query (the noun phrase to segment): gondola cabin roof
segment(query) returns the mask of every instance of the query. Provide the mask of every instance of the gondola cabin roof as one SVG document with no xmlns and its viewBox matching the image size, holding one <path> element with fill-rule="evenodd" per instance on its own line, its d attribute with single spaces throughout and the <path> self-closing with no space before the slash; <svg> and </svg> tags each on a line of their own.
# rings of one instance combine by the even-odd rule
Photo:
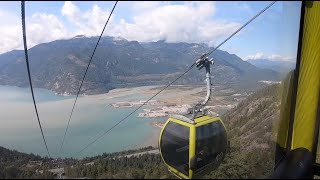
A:
<svg viewBox="0 0 320 180">
<path fill-rule="evenodd" d="M 207 123 L 212 122 L 219 121 L 220 119 L 219 117 L 203 115 L 200 115 L 194 118 L 194 122 L 192 119 L 191 115 L 188 115 L 191 117 L 179 115 L 171 115 L 169 119 L 168 119 L 169 121 L 177 123 L 182 125 L 189 126 L 200 126 Z"/>
<path fill-rule="evenodd" d="M 212 117 L 204 115 L 205 116 L 201 116 L 197 117 L 194 119 L 196 124 L 197 124 L 208 121 L 217 121 L 221 118 L 217 117 Z"/>
</svg>

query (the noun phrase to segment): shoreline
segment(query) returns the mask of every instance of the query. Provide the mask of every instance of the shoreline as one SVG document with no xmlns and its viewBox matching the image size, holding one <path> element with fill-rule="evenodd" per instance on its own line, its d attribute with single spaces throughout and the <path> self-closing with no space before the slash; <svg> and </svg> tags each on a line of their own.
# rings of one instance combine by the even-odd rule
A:
<svg viewBox="0 0 320 180">
<path fill-rule="evenodd" d="M 97 113 L 102 113 L 106 120 L 109 118 L 108 113 L 114 113 L 119 110 L 112 109 L 108 106 L 112 103 L 123 101 L 134 101 L 138 102 L 142 100 L 147 99 L 159 91 L 164 86 L 143 86 L 124 88 L 113 89 L 106 93 L 95 95 L 81 95 L 78 102 L 72 122 L 72 127 L 79 127 L 84 128 L 90 124 L 95 128 L 100 129 L 91 123 L 98 123 L 103 124 L 102 120 L 95 119 Z M 21 148 L 12 141 L 8 142 L 4 139 L 16 138 L 16 142 L 37 143 L 38 134 L 36 133 L 30 138 L 30 131 L 38 128 L 38 124 L 34 120 L 34 110 L 31 101 L 24 102 L 15 100 L 13 101 L 9 100 L 0 104 L 1 121 L 3 130 L 1 135 L 3 139 L 2 146 L 7 147 L 6 144 L 11 144 L 11 148 L 17 149 L 18 151 L 27 152 L 31 151 L 35 154 L 43 153 L 31 147 Z M 51 142 L 55 142 L 56 132 L 64 130 L 74 99 L 69 98 L 60 100 L 50 99 L 44 102 L 39 102 L 39 110 L 41 113 L 41 118 L 44 119 L 43 126 L 46 130 L 47 135 L 51 138 Z M 179 85 L 175 85 L 162 92 L 155 99 L 158 103 L 154 107 L 146 106 L 140 109 L 142 113 L 146 111 L 141 109 L 149 109 L 154 111 L 157 105 L 161 107 L 170 104 L 177 106 L 185 104 L 191 104 L 203 99 L 199 92 L 204 92 L 205 87 L 194 87 Z M 141 147 L 153 146 L 158 148 L 158 141 L 161 130 L 160 126 L 151 123 L 156 122 L 158 117 L 154 119 L 149 117 L 142 117 L 142 124 L 148 124 L 148 132 L 143 137 L 139 143 L 137 139 L 138 147 L 134 147 L 134 149 Z M 4 90 L 2 96 L 5 97 L 9 95 L 16 97 L 25 96 L 25 93 L 30 93 L 28 88 L 12 86 L 2 86 Z M 215 108 L 225 108 L 218 105 L 223 105 L 224 99 L 217 101 L 217 98 L 215 98 Z M 179 110 L 173 106 L 169 106 L 160 111 Z M 43 98 L 53 95 L 52 91 L 46 90 L 49 92 L 43 93 Z M 6 87 L 18 88 L 21 90 L 12 92 Z M 15 130 L 21 128 L 18 133 L 12 134 Z M 20 109 L 18 113 L 11 113 L 16 111 L 17 107 Z M 94 134 L 94 132 L 86 132 L 85 135 L 90 134 Z M 110 116 L 110 118 L 117 119 L 117 113 L 114 117 Z M 164 118 L 160 117 L 160 122 L 164 122 Z M 124 97 L 119 99 L 112 98 Z M 25 120 L 22 123 L 21 119 Z"/>
<path fill-rule="evenodd" d="M 36 155 L 45 156 L 42 151 L 27 144 L 38 144 L 38 125 L 34 118 L 34 108 L 31 101 L 22 102 L 21 100 L 10 100 L 0 103 L 0 117 L 2 125 L 0 134 L 1 146 L 19 151 L 20 152 L 38 154 Z M 74 133 L 85 132 L 81 134 L 81 136 L 94 135 L 95 131 L 88 132 L 84 129 L 89 125 L 92 126 L 93 131 L 102 127 L 94 124 L 104 124 L 100 117 L 96 113 L 104 112 L 101 116 L 105 116 L 105 120 L 109 118 L 116 119 L 122 115 L 114 112 L 109 106 L 106 108 L 110 103 L 119 101 L 118 99 L 110 100 L 113 98 L 125 96 L 121 99 L 126 99 L 128 94 L 129 98 L 139 99 L 145 97 L 138 94 L 145 94 L 145 91 L 158 86 L 142 86 L 140 87 L 115 89 L 107 93 L 96 95 L 86 95 L 79 98 L 71 124 L 73 133 L 73 135 L 69 135 L 70 141 L 75 140 L 77 144 L 78 141 Z M 49 146 L 55 146 L 60 138 L 60 132 L 63 133 L 67 122 L 74 99 L 72 98 L 64 99 L 60 100 L 59 98 L 48 98 L 49 101 L 39 102 L 39 110 L 41 114 L 42 124 L 49 142 L 50 142 Z M 148 124 L 153 120 L 146 118 L 141 122 L 138 123 L 147 124 L 148 133 L 144 134 L 141 140 L 135 138 L 135 143 L 139 145 L 139 147 L 153 146 L 157 147 L 157 141 L 160 130 Z M 11 86 L 2 86 L 2 97 L 14 97 L 18 98 L 30 92 L 28 88 L 15 87 Z M 55 96 L 53 92 L 47 89 L 43 94 L 43 98 Z M 18 145 L 22 142 L 27 143 L 24 147 Z M 65 149 L 71 149 L 73 148 L 65 145 Z M 11 113 L 17 111 L 17 107 L 19 109 L 19 113 Z M 126 150 L 121 148 L 115 152 Z M 89 151 L 91 152 L 95 155 L 96 150 Z M 129 144 L 123 143 L 124 147 Z M 112 113 L 116 115 L 109 116 Z M 90 157 L 81 155 L 81 157 Z M 76 131 L 75 129 L 81 129 Z"/>
</svg>

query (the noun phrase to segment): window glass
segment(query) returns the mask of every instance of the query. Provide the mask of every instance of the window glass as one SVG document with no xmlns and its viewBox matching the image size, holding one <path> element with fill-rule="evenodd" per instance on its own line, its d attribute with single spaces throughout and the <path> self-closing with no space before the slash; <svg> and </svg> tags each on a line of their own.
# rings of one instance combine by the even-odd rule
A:
<svg viewBox="0 0 320 180">
<path fill-rule="evenodd" d="M 223 126 L 220 121 L 216 121 L 216 122 L 211 123 L 201 126 L 196 129 L 196 150 L 197 164 L 197 168 L 196 172 L 200 170 L 207 165 L 216 162 L 217 158 L 217 157 L 221 157 L 226 151 L 227 145 L 227 135 L 225 130 Z"/>
<path fill-rule="evenodd" d="M 165 128 L 162 135 L 161 142 L 160 146 L 161 146 L 162 155 L 167 164 L 188 176 L 189 164 L 189 131 L 190 131 L 189 127 L 184 126 L 176 123 L 170 122 L 169 122 Z"/>
</svg>

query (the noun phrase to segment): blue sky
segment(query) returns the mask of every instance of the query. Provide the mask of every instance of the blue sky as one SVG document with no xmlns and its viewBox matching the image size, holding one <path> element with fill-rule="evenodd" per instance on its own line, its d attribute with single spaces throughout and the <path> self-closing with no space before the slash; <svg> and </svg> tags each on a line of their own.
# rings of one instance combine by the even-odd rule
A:
<svg viewBox="0 0 320 180">
<path fill-rule="evenodd" d="M 272 1 L 258 1 L 254 2 L 238 1 L 199 2 L 195 3 L 189 2 L 126 2 L 120 1 L 115 9 L 113 18 L 110 23 L 110 27 L 106 29 L 106 35 L 121 36 L 129 40 L 148 41 L 155 41 L 160 39 L 164 39 L 169 42 L 188 42 L 207 43 L 211 45 L 216 45 L 258 12 L 268 5 Z M 104 23 L 115 1 L 102 1 L 98 2 L 92 1 L 76 1 L 72 2 L 56 1 L 49 2 L 43 1 L 32 1 L 26 3 L 27 30 L 29 47 L 43 42 L 47 42 L 58 39 L 70 38 L 80 33 L 89 36 L 96 36 L 100 34 Z M 234 37 L 221 48 L 237 55 L 244 59 L 251 58 L 255 59 L 262 58 L 269 58 L 275 60 L 294 60 L 298 39 L 300 12 L 300 2 L 285 2 L 279 1 Z M 0 45 L 0 53 L 14 49 L 18 49 L 22 47 L 21 37 L 20 16 L 20 2 L 0 2 L 0 24 L 2 28 L 0 31 L 4 36 L 4 40 Z"/>
</svg>

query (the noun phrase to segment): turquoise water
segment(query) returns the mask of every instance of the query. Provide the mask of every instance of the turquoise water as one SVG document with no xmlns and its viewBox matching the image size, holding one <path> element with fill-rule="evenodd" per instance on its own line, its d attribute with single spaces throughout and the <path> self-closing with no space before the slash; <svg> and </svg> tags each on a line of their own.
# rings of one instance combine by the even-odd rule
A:
<svg viewBox="0 0 320 180">
<path fill-rule="evenodd" d="M 22 88 L 7 86 L 0 86 L 0 146 L 2 146 L 24 152 L 42 155 L 46 155 L 43 143 L 33 107 L 30 90 L 29 88 Z M 110 104 L 118 101 L 141 100 L 150 98 L 145 96 L 136 91 L 135 94 L 115 98 L 99 100 L 88 100 L 88 97 L 80 97 L 76 106 L 64 146 L 61 155 L 63 157 L 69 157 L 73 155 L 94 139 L 100 135 L 134 110 L 136 108 L 113 108 Z M 150 119 L 137 117 L 138 113 L 143 111 L 143 107 L 87 149 L 75 157 L 78 158 L 100 154 L 107 152 L 114 152 L 134 148 L 146 142 L 154 132 L 154 127 L 150 125 L 151 121 L 159 120 L 164 121 L 164 118 L 158 118 Z M 67 97 L 56 95 L 51 91 L 43 89 L 35 89 L 35 93 L 40 116 L 50 152 L 53 157 L 57 157 L 60 146 L 74 98 L 74 96 Z"/>
<path fill-rule="evenodd" d="M 29 87 L 27 88 L 23 88 L 11 86 L 1 86 L 0 84 L 0 102 L 5 102 L 9 101 L 14 102 L 28 102 L 33 99 L 31 99 L 31 92 Z M 51 91 L 45 89 L 37 88 L 35 90 L 34 88 L 35 94 L 35 98 L 37 102 L 57 101 L 60 100 L 75 98 L 75 96 L 64 96 L 56 95 Z"/>
</svg>

